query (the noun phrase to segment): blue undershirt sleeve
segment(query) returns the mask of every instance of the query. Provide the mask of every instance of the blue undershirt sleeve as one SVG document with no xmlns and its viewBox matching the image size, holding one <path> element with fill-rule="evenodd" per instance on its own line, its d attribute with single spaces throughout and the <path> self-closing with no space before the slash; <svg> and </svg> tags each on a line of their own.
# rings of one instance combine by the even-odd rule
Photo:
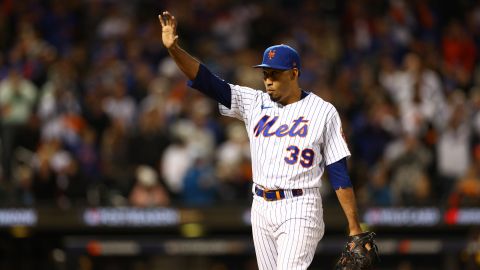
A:
<svg viewBox="0 0 480 270">
<path fill-rule="evenodd" d="M 203 64 L 200 64 L 199 70 L 194 80 L 189 80 L 187 84 L 191 87 L 198 90 L 230 109 L 231 107 L 231 89 L 228 83 L 218 77 L 210 72 Z"/>
<path fill-rule="evenodd" d="M 334 189 L 337 190 L 341 188 L 345 188 L 352 187 L 352 184 L 349 175 L 348 175 L 346 158 L 343 158 L 327 166 L 326 169 L 328 173 L 329 180 Z"/>
</svg>

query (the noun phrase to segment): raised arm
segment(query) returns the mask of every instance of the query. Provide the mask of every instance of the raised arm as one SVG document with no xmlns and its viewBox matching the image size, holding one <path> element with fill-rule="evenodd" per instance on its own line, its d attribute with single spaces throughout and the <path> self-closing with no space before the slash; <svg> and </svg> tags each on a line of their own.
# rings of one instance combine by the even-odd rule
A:
<svg viewBox="0 0 480 270">
<path fill-rule="evenodd" d="M 189 86 L 198 90 L 225 106 L 230 109 L 231 107 L 231 90 L 229 84 L 212 73 L 199 61 L 182 49 L 178 44 L 178 36 L 176 33 L 177 20 L 167 10 L 158 16 L 162 29 L 162 40 L 170 55 L 182 72 L 187 76 L 190 81 L 188 83 Z"/>
<path fill-rule="evenodd" d="M 177 65 L 182 72 L 191 80 L 195 79 L 199 69 L 200 62 L 189 54 L 178 45 L 178 35 L 176 34 L 176 30 L 177 22 L 174 16 L 167 11 L 165 11 L 158 16 L 160 23 L 162 27 L 162 40 L 164 45 L 167 49 L 170 55 Z"/>
</svg>

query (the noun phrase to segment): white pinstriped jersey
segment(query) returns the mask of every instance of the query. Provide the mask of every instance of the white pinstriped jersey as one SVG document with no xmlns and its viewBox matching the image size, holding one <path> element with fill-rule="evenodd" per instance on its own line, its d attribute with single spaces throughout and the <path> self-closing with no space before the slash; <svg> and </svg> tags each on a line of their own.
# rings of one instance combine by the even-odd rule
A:
<svg viewBox="0 0 480 270">
<path fill-rule="evenodd" d="M 284 106 L 272 101 L 267 93 L 242 86 L 229 84 L 231 91 L 231 109 L 220 104 L 220 114 L 237 118 L 245 122 L 250 141 L 253 175 L 253 182 L 268 189 L 280 189 L 319 188 L 321 184 L 321 178 L 325 166 L 351 155 L 343 135 L 340 118 L 334 106 L 311 92 L 300 101 Z"/>
</svg>

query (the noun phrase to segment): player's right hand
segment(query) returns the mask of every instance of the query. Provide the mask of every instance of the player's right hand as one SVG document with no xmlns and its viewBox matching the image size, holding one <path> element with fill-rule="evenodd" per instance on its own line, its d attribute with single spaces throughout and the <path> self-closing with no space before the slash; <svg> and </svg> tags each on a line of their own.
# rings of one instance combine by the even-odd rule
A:
<svg viewBox="0 0 480 270">
<path fill-rule="evenodd" d="M 168 11 L 164 11 L 163 13 L 158 16 L 160 23 L 162 27 L 162 39 L 164 46 L 168 49 L 169 49 L 176 44 L 178 37 L 178 35 L 176 35 L 176 30 L 177 22 L 174 16 L 169 13 Z"/>
</svg>

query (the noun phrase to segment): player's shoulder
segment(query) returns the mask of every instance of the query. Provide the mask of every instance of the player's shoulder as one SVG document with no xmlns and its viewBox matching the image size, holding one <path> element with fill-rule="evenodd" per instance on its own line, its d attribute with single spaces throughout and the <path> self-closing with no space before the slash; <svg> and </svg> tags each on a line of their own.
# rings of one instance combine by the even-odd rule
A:
<svg viewBox="0 0 480 270">
<path fill-rule="evenodd" d="M 319 105 L 323 107 L 327 110 L 336 110 L 335 106 L 332 103 L 325 100 L 319 96 L 312 92 L 309 92 L 309 99 L 310 97 L 313 101 L 313 102 L 317 103 L 317 107 Z"/>
<path fill-rule="evenodd" d="M 230 87 L 232 91 L 232 93 L 235 93 L 241 96 L 246 96 L 255 97 L 257 98 L 261 96 L 264 92 L 264 91 L 256 89 L 246 86 L 239 85 L 233 84 L 229 84 Z"/>
<path fill-rule="evenodd" d="M 314 103 L 312 107 L 319 108 L 319 114 L 327 116 L 323 119 L 326 119 L 326 121 L 330 121 L 336 117 L 334 116 L 339 114 L 335 106 L 330 102 L 324 99 L 312 92 L 310 92 L 308 96 Z"/>
<path fill-rule="evenodd" d="M 240 85 L 229 83 L 231 89 L 234 90 L 243 91 L 248 92 L 255 93 L 255 94 L 263 92 L 263 91 L 256 89 L 252 88 L 252 87 Z"/>
</svg>

